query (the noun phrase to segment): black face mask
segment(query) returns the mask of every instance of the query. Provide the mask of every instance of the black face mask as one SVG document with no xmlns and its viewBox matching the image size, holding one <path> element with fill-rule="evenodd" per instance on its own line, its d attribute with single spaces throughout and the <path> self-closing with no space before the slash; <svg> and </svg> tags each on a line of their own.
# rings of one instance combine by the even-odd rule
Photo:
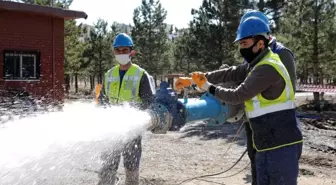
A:
<svg viewBox="0 0 336 185">
<path fill-rule="evenodd" d="M 257 50 L 259 51 L 255 53 L 253 53 L 252 49 L 258 42 L 257 40 L 253 45 L 248 48 L 244 48 L 240 49 L 240 53 L 242 56 L 246 61 L 246 62 L 250 63 L 261 53 L 261 49 Z"/>
</svg>

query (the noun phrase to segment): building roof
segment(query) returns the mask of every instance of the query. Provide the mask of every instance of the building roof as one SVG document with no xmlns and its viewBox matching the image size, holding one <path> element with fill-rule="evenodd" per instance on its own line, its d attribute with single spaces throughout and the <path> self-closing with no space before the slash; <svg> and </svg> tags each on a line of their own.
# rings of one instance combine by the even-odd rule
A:
<svg viewBox="0 0 336 185">
<path fill-rule="evenodd" d="M 82 18 L 86 19 L 88 15 L 84 12 L 80 11 L 67 10 L 60 8 L 45 6 L 28 4 L 15 2 L 6 1 L 2 1 L 0 0 L 0 11 L 3 10 L 21 12 L 37 14 L 53 17 L 55 17 L 62 18 L 66 20 L 73 19 Z"/>
</svg>

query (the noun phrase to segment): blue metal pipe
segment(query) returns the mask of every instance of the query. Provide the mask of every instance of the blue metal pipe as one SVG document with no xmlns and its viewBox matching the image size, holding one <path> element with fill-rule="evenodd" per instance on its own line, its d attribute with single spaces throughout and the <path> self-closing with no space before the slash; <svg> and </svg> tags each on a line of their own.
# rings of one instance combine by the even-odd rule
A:
<svg viewBox="0 0 336 185">
<path fill-rule="evenodd" d="M 226 119 L 226 117 L 227 107 L 220 101 L 212 95 L 208 93 L 206 93 L 199 99 L 192 100 L 190 98 L 186 103 L 184 99 L 179 99 L 180 102 L 183 103 L 185 110 L 185 122 L 202 121 L 211 119 L 213 121 L 217 122 L 217 124 Z"/>
</svg>

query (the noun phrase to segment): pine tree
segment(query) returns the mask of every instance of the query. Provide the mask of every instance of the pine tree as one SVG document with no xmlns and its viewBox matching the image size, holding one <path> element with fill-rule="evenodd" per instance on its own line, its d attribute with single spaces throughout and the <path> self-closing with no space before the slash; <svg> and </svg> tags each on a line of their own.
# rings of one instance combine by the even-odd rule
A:
<svg viewBox="0 0 336 185">
<path fill-rule="evenodd" d="M 168 34 L 165 30 L 167 26 L 164 22 L 166 18 L 167 14 L 166 10 L 162 6 L 159 0 L 156 1 L 152 0 L 143 0 L 141 6 L 135 9 L 133 17 L 134 27 L 132 30 L 132 36 L 136 51 L 137 51 L 136 55 L 133 61 L 138 64 L 145 69 L 150 73 L 154 75 L 159 75 L 170 69 L 169 53 Z"/>
<path fill-rule="evenodd" d="M 82 46 L 83 43 L 79 42 L 80 31 L 80 27 L 76 26 L 76 22 L 73 20 L 69 21 L 65 21 L 65 27 L 64 34 L 65 38 L 64 42 L 65 48 L 65 55 L 64 62 L 65 60 L 64 66 L 65 72 L 66 92 L 69 92 L 70 88 L 70 75 L 74 74 L 75 76 L 75 91 L 78 92 L 78 75 L 81 67 L 79 59 L 82 51 L 80 50 Z"/>
<path fill-rule="evenodd" d="M 174 50 L 173 48 L 175 61 L 174 64 L 174 70 L 177 72 L 181 72 L 187 74 L 194 71 L 204 69 L 201 63 L 197 62 L 197 58 L 193 57 L 197 53 L 197 49 L 195 49 L 194 44 L 195 43 L 196 43 L 195 37 L 191 34 L 190 35 L 189 29 L 184 29 L 180 30 L 175 30 L 177 31 L 179 35 L 175 40 L 174 45 Z"/>
<path fill-rule="evenodd" d="M 323 84 L 326 77 L 330 79 L 335 72 L 334 66 L 336 59 L 335 46 L 335 42 L 330 42 L 331 39 L 335 39 L 336 34 L 335 29 L 335 23 L 336 13 L 335 1 L 331 0 L 288 0 L 284 13 L 284 17 L 280 19 L 282 38 L 287 38 L 285 41 L 293 50 L 296 57 L 298 76 L 301 82 L 306 83 Z M 315 105 L 318 110 L 320 107 L 319 94 L 318 92 L 314 94 Z"/>
<path fill-rule="evenodd" d="M 108 25 L 106 21 L 99 18 L 90 31 L 90 36 L 87 41 L 88 45 L 88 46 L 85 51 L 84 57 L 86 57 L 90 62 L 90 68 L 88 69 L 89 73 L 93 74 L 98 77 L 98 83 L 102 83 L 103 81 L 103 77 L 107 70 L 112 67 L 113 58 L 113 54 L 111 38 L 110 34 L 107 29 L 107 25 Z"/>
<path fill-rule="evenodd" d="M 243 8 L 243 6 L 239 5 L 240 1 L 238 0 L 229 0 L 225 1 L 217 0 L 204 0 L 202 6 L 197 10 L 193 9 L 192 14 L 194 17 L 191 23 L 190 28 L 191 33 L 195 36 L 196 43 L 194 43 L 193 47 L 197 47 L 198 52 L 194 54 L 196 54 L 199 62 L 200 62 L 205 66 L 207 70 L 212 70 L 217 69 L 224 63 L 231 65 L 234 64 L 235 59 L 234 56 L 236 47 L 233 43 L 239 23 Z"/>
</svg>

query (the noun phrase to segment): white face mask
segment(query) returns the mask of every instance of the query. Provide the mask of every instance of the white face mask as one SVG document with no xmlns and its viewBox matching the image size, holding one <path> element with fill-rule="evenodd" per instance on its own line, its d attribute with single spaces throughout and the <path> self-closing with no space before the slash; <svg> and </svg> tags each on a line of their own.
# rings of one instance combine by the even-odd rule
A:
<svg viewBox="0 0 336 185">
<path fill-rule="evenodd" d="M 129 54 L 118 54 L 120 55 L 115 55 L 116 60 L 122 65 L 125 65 L 129 63 L 130 61 L 130 59 Z"/>
</svg>

